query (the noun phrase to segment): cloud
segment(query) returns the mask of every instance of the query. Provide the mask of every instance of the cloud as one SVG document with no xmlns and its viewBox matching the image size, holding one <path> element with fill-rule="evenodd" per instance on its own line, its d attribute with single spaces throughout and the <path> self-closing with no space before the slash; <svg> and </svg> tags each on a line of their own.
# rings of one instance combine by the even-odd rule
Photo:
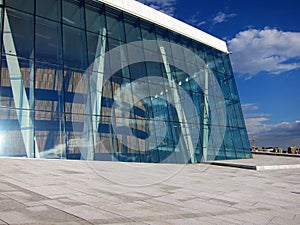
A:
<svg viewBox="0 0 300 225">
<path fill-rule="evenodd" d="M 226 14 L 222 12 L 218 12 L 216 16 L 212 19 L 212 21 L 214 24 L 226 22 L 229 18 L 235 17 L 238 14 L 233 13 L 229 14 Z"/>
<path fill-rule="evenodd" d="M 234 71 L 241 75 L 245 75 L 250 78 L 263 71 L 273 74 L 281 74 L 281 73 L 300 68 L 300 32 L 286 32 L 275 29 L 264 28 L 263 30 L 251 29 L 240 32 L 232 39 L 228 41 L 229 50 L 234 53 L 231 56 Z"/>
<path fill-rule="evenodd" d="M 245 121 L 249 137 L 254 137 L 258 138 L 258 144 L 260 147 L 275 146 L 286 148 L 290 146 L 295 145 L 300 147 L 300 122 L 299 120 L 292 122 L 283 122 L 275 124 L 271 124 L 270 121 L 271 114 L 259 113 L 255 112 L 260 108 L 256 104 L 251 103 L 242 105 L 242 107 L 244 114 Z"/>
<path fill-rule="evenodd" d="M 246 103 L 248 104 L 243 104 L 242 107 L 243 112 L 246 112 L 256 110 L 258 109 L 258 106 L 256 104 L 252 103 Z"/>
<path fill-rule="evenodd" d="M 201 19 L 200 13 L 198 10 L 196 13 L 192 15 L 189 19 L 186 20 L 186 22 L 194 26 L 199 27 L 205 24 L 207 24 L 207 21 L 199 20 L 200 17 Z"/>
<path fill-rule="evenodd" d="M 198 10 L 195 14 L 190 17 L 187 21 L 187 23 L 191 24 L 197 27 L 199 27 L 205 24 L 209 24 L 210 25 L 210 29 L 212 29 L 215 24 L 226 22 L 231 18 L 236 16 L 238 14 L 233 13 L 227 14 L 223 12 L 218 12 L 217 15 L 211 18 L 206 21 L 202 20 L 199 20 L 199 18 L 203 18 L 201 16 L 201 14 Z"/>
<path fill-rule="evenodd" d="M 149 6 L 155 9 L 171 16 L 175 16 L 174 15 L 176 9 L 175 7 L 176 3 L 176 0 L 137 0 L 137 1 Z"/>
</svg>

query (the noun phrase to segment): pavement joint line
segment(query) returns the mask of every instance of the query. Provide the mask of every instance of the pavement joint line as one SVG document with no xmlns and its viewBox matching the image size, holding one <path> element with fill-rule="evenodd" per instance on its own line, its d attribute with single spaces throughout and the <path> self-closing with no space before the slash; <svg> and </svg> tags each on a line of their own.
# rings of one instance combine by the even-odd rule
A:
<svg viewBox="0 0 300 225">
<path fill-rule="evenodd" d="M 10 224 L 5 221 L 1 219 L 0 220 L 1 223 L 4 222 L 2 223 L 7 225 Z"/>
<path fill-rule="evenodd" d="M 249 165 L 241 164 L 231 163 L 215 162 L 204 162 L 205 164 L 209 164 L 217 166 L 231 167 L 245 169 L 251 170 L 255 170 L 257 169 L 255 165 Z"/>
<path fill-rule="evenodd" d="M 86 219 L 82 217 L 76 215 L 76 214 L 68 212 L 60 208 L 58 208 L 48 204 L 43 204 L 46 206 L 50 208 L 56 209 L 57 210 L 61 212 L 71 216 L 85 222 L 85 223 L 92 224 L 93 224 L 93 223 Z"/>
</svg>

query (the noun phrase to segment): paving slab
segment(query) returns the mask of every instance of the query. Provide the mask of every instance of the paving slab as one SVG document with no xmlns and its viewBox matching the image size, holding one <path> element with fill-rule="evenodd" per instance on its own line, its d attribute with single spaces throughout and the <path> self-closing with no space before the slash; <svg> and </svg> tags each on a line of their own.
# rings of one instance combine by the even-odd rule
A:
<svg viewBox="0 0 300 225">
<path fill-rule="evenodd" d="M 254 170 L 247 170 L 234 167 L 217 166 L 209 164 L 179 165 L 171 164 L 139 164 L 129 163 L 56 160 L 0 158 L 0 224 L 145 224 L 271 224 L 300 224 L 300 169 Z M 279 162 L 277 156 L 254 156 L 253 160 L 246 160 L 242 163 L 259 166 L 270 165 L 282 165 L 299 163 L 297 161 L 284 159 Z"/>
<path fill-rule="evenodd" d="M 222 160 L 206 162 L 209 164 L 223 166 L 234 167 L 253 170 L 268 170 L 289 169 L 299 169 L 300 167 L 300 158 L 298 157 L 284 156 L 273 154 L 253 154 L 253 158 L 249 159 L 227 160 Z"/>
</svg>

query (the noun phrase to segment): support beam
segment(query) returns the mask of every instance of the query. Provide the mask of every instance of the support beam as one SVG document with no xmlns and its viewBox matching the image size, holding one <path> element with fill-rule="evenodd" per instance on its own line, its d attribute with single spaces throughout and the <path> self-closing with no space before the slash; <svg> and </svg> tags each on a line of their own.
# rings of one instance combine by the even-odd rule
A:
<svg viewBox="0 0 300 225">
<path fill-rule="evenodd" d="M 98 39 L 96 52 L 95 56 L 95 60 L 92 66 L 91 77 L 90 82 L 92 82 L 90 85 L 89 95 L 86 110 L 87 115 L 84 120 L 84 127 L 81 150 L 81 159 L 92 160 L 94 159 L 94 148 L 97 144 L 97 138 L 98 128 L 100 121 L 103 86 L 104 69 L 106 42 L 106 36 L 99 34 Z M 106 34 L 106 28 L 103 28 L 102 34 Z M 93 118 L 89 118 L 91 114 Z"/>
<path fill-rule="evenodd" d="M 205 69 L 204 76 L 204 106 L 203 125 L 203 154 L 202 159 L 205 163 L 207 160 L 208 148 L 209 130 L 208 124 L 209 120 L 209 112 L 208 93 L 209 84 L 208 77 L 208 71 L 209 70 Z"/>
<path fill-rule="evenodd" d="M 172 76 L 170 66 L 168 62 L 166 53 L 164 47 L 160 47 L 160 50 L 167 76 L 169 82 L 169 86 L 174 90 L 173 95 L 175 107 L 178 115 L 179 124 L 180 122 L 183 126 L 181 128 L 182 133 L 186 147 L 190 155 L 191 163 L 195 163 L 195 158 L 193 142 L 192 141 L 190 129 L 188 123 L 185 112 L 180 101 L 180 97 L 177 88 L 177 86 Z"/>
<path fill-rule="evenodd" d="M 30 104 L 27 97 L 20 67 L 18 60 L 15 46 L 8 18 L 6 10 L 4 10 L 4 20 L 3 41 L 5 52 L 10 54 L 5 54 L 6 58 L 9 74 L 13 96 L 17 115 L 23 140 L 25 146 L 27 157 L 31 158 L 34 157 L 34 142 L 37 148 L 36 142 L 34 139 L 34 125 L 32 115 L 33 117 L 33 99 L 30 99 Z M 32 82 L 33 75 L 31 70 L 30 81 Z M 34 85 L 31 84 L 29 89 L 33 88 Z"/>
</svg>

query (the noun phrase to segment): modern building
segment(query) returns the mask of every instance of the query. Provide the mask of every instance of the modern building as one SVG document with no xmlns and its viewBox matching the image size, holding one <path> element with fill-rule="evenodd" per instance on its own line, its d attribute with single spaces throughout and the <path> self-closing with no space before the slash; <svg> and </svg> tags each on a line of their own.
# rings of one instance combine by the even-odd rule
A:
<svg viewBox="0 0 300 225">
<path fill-rule="evenodd" d="M 1 32 L 0 124 L 0 156 L 39 158 L 55 158 L 144 162 L 195 163 L 209 160 L 251 158 L 250 147 L 234 76 L 230 62 L 229 53 L 225 42 L 138 2 L 131 0 L 0 0 Z"/>
</svg>

